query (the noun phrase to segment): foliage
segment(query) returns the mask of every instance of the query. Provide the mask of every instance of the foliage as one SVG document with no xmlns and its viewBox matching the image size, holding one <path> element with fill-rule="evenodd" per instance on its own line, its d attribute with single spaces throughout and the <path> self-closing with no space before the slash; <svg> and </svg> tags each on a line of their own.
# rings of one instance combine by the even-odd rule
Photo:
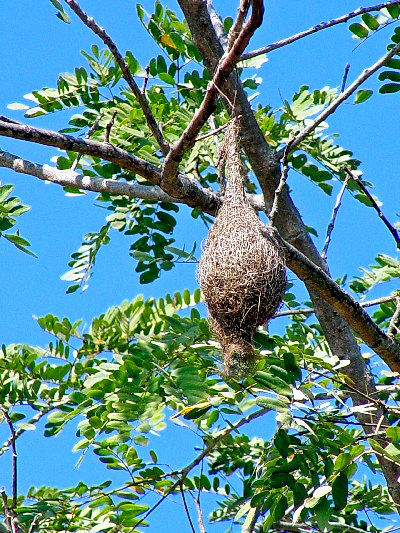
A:
<svg viewBox="0 0 400 533">
<path fill-rule="evenodd" d="M 399 378 L 371 357 L 370 372 L 379 381 L 376 396 L 367 396 L 365 405 L 350 405 L 348 393 L 358 386 L 343 371 L 350 361 L 332 354 L 320 324 L 301 313 L 292 316 L 275 336 L 260 328 L 254 336 L 258 358 L 254 373 L 241 379 L 221 376 L 220 347 L 210 332 L 199 290 L 186 290 L 157 299 L 139 296 L 113 307 L 93 319 L 88 326 L 49 314 L 36 320 L 51 339 L 44 348 L 22 344 L 3 345 L 0 355 L 0 400 L 2 421 L 12 434 L 0 450 L 3 455 L 23 433 L 40 429 L 40 420 L 45 420 L 44 436 L 54 438 L 73 426 L 77 439 L 73 449 L 82 463 L 88 454 L 95 456 L 105 481 L 91 485 L 81 482 L 71 488 L 32 487 L 9 504 L 22 532 L 139 532 L 152 522 L 152 505 L 168 497 L 189 497 L 199 504 L 200 495 L 213 507 L 209 521 L 247 527 L 256 519 L 260 531 L 283 531 L 287 524 L 310 531 L 384 531 L 397 511 L 382 477 L 379 457 L 400 466 Z M 124 82 L 121 70 L 110 51 L 93 46 L 83 54 L 86 64 L 58 77 L 57 87 L 34 90 L 23 98 L 33 104 L 12 103 L 8 108 L 23 111 L 28 119 L 67 111 L 68 123 L 61 131 L 103 141 L 111 118 L 116 115 L 109 142 L 151 163 L 162 166 L 163 157 L 134 95 Z M 105 219 L 99 230 L 87 233 L 62 279 L 71 283 L 66 292 L 86 291 L 102 246 L 109 244 L 114 229 L 125 235 L 140 283 L 149 284 L 181 262 L 195 262 L 196 242 L 190 252 L 175 246 L 174 230 L 179 219 L 179 208 L 174 203 L 139 200 L 101 192 L 96 199 L 96 206 L 105 210 Z M 157 0 L 152 15 L 138 4 L 137 16 L 160 51 L 149 62 L 148 74 L 129 50 L 124 57 L 135 80 L 149 79 L 145 97 L 169 144 L 179 140 L 202 101 L 211 77 L 192 39 L 187 23 Z M 320 204 L 330 211 L 327 201 L 337 181 L 344 181 L 343 164 L 361 177 L 360 162 L 348 148 L 341 146 L 325 121 L 289 155 L 289 167 L 323 191 Z M 269 145 L 280 150 L 338 96 L 339 90 L 326 86 L 316 90 L 304 85 L 277 110 L 257 101 L 254 114 Z M 55 159 L 59 170 L 78 168 L 83 175 L 152 185 L 143 178 L 93 156 L 65 152 Z M 206 187 L 216 189 L 218 152 L 215 137 L 209 136 L 184 156 L 182 168 L 188 176 Z M 166 432 L 176 426 L 193 437 L 198 454 L 189 464 L 168 465 L 156 455 Z M 348 283 L 352 291 L 362 297 L 380 283 L 399 278 L 400 261 L 380 253 L 375 264 Z M 0 235 L 30 255 L 29 243 L 17 233 L 9 233 L 19 215 L 30 209 L 10 194 L 13 186 L 0 186 Z M 348 29 L 361 40 L 399 19 L 399 6 L 391 6 L 376 15 L 366 14 Z M 258 74 L 248 75 L 248 69 L 259 69 L 265 56 L 239 65 L 237 71 L 251 101 L 263 79 Z M 398 92 L 400 59 L 392 58 L 380 75 L 381 93 Z M 372 315 L 377 324 L 387 329 L 395 312 L 395 302 L 385 302 Z M 379 424 L 366 436 L 356 416 L 379 416 L 388 414 L 388 424 Z M 292 311 L 306 306 L 291 283 L 285 296 L 285 306 Z M 228 114 L 220 101 L 213 116 L 215 123 L 204 125 L 203 134 L 226 123 Z M 346 184 L 354 199 L 369 207 L 371 203 L 355 179 Z M 59 19 L 69 23 L 69 17 L 58 0 L 51 0 Z M 208 215 L 192 208 L 193 222 L 211 223 Z M 366 88 L 357 93 L 355 103 L 365 102 L 373 93 Z M 251 173 L 246 192 L 256 192 L 258 186 Z M 399 42 L 399 28 L 395 29 L 388 48 Z M 369 511 L 383 521 L 369 522 Z M 228 17 L 223 23 L 227 30 L 233 22 Z M 3 500 L 4 528 L 8 528 Z"/>
</svg>

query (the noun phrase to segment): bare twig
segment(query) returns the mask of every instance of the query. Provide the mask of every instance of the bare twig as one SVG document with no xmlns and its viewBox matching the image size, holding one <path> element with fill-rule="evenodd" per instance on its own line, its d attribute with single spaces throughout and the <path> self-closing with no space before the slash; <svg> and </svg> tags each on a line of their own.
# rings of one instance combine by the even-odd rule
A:
<svg viewBox="0 0 400 533">
<path fill-rule="evenodd" d="M 395 229 L 384 215 L 377 203 L 369 191 L 362 182 L 359 177 L 352 173 L 348 167 L 344 166 L 343 168 L 347 175 L 355 181 L 366 195 L 370 201 L 373 207 L 377 212 L 379 216 L 389 230 L 396 242 L 397 248 L 400 249 L 400 237 L 396 229 Z"/>
<path fill-rule="evenodd" d="M 162 184 L 167 184 L 174 180 L 181 161 L 185 152 L 192 148 L 199 132 L 215 109 L 217 103 L 218 91 L 222 89 L 223 85 L 234 69 L 242 53 L 248 44 L 252 36 L 256 30 L 262 23 L 264 9 L 262 0 L 253 0 L 251 16 L 242 29 L 230 50 L 223 55 L 215 71 L 212 82 L 209 85 L 202 103 L 194 115 L 191 121 L 179 139 L 171 149 L 164 162 L 162 180 Z"/>
<path fill-rule="evenodd" d="M 277 318 L 286 316 L 297 315 L 304 315 L 316 313 L 314 308 L 302 308 L 300 309 L 296 309 L 281 311 L 276 313 L 272 318 Z M 394 301 L 396 299 L 396 295 L 394 294 L 390 296 L 383 297 L 368 301 L 364 302 L 360 302 L 360 306 L 364 308 L 370 307 L 372 306 L 379 305 L 383 303 Z"/>
<path fill-rule="evenodd" d="M 261 417 L 270 410 L 266 408 L 263 408 L 243 418 L 234 424 L 229 426 L 210 442 L 204 450 L 187 466 L 180 471 L 180 477 L 173 485 L 168 488 L 166 492 L 145 514 L 135 526 L 136 528 L 147 519 L 148 516 L 173 492 L 183 483 L 191 470 L 201 463 L 201 462 L 217 445 L 220 442 L 233 431 L 255 419 Z"/>
<path fill-rule="evenodd" d="M 200 501 L 199 497 L 196 497 L 192 494 L 196 508 L 198 516 L 198 522 L 200 533 L 206 533 L 206 530 L 204 524 L 203 515 L 200 503 Z"/>
<path fill-rule="evenodd" d="M 348 63 L 346 63 L 343 76 L 341 87 L 341 93 L 344 91 L 346 86 L 348 75 L 350 68 L 350 64 Z"/>
<path fill-rule="evenodd" d="M 13 441 L 15 442 L 26 430 L 22 428 L 18 428 L 15 432 L 14 437 L 10 437 L 0 448 L 0 456 L 4 454 L 11 446 Z M 35 415 L 29 420 L 28 424 L 35 424 L 44 416 L 56 407 L 51 406 L 45 408 L 41 411 Z"/>
<path fill-rule="evenodd" d="M 142 94 L 145 95 L 146 90 L 149 78 L 150 67 L 148 64 L 145 68 L 145 74 L 141 91 Z"/>
<path fill-rule="evenodd" d="M 355 92 L 360 86 L 386 63 L 393 56 L 400 52 L 400 42 L 390 50 L 372 65 L 364 70 L 348 88 L 344 91 L 330 104 L 307 126 L 288 143 L 289 149 L 292 150 L 296 147 L 325 120 L 329 116 L 335 112 L 337 108 Z"/>
<path fill-rule="evenodd" d="M 289 170 L 288 157 L 290 149 L 290 139 L 283 152 L 282 164 L 281 177 L 278 185 L 275 191 L 274 200 L 270 212 L 268 216 L 269 218 L 269 226 L 273 226 L 278 209 L 279 199 L 287 180 Z"/>
<path fill-rule="evenodd" d="M 333 231 L 336 219 L 339 209 L 341 205 L 341 201 L 344 193 L 346 189 L 347 184 L 350 178 L 349 176 L 346 176 L 342 186 L 337 196 L 335 204 L 332 213 L 331 219 L 328 225 L 327 230 L 325 242 L 321 253 L 321 257 L 326 260 L 328 248 L 331 240 L 331 236 Z"/>
<path fill-rule="evenodd" d="M 152 112 L 145 96 L 140 90 L 133 77 L 125 60 L 114 42 L 104 29 L 98 26 L 94 19 L 86 14 L 75 0 L 64 0 L 86 26 L 92 30 L 104 43 L 109 49 L 122 72 L 123 77 L 136 97 L 142 109 L 149 127 L 157 141 L 163 154 L 166 155 L 169 150 L 169 145 L 165 140 Z"/>
<path fill-rule="evenodd" d="M 85 136 L 85 139 L 89 139 L 93 133 L 97 130 L 99 123 L 102 118 L 104 114 L 102 111 L 98 116 L 93 124 L 88 131 Z M 75 171 L 80 160 L 82 156 L 82 154 L 77 154 L 77 156 L 71 167 L 71 171 Z"/>
<path fill-rule="evenodd" d="M 9 427 L 10 433 L 10 445 L 12 453 L 12 505 L 11 509 L 12 511 L 16 508 L 17 504 L 17 500 L 18 492 L 17 488 L 18 480 L 18 459 L 16 445 L 16 432 L 13 424 L 7 409 L 0 406 L 0 409 Z"/>
<path fill-rule="evenodd" d="M 187 504 L 183 488 L 183 484 L 181 483 L 180 482 L 179 487 L 180 491 L 183 502 L 184 507 L 185 511 L 192 533 L 196 533 L 190 514 Z"/>
<path fill-rule="evenodd" d="M 217 134 L 224 130 L 229 124 L 230 122 L 230 120 L 218 128 L 212 130 L 205 134 L 201 136 L 197 137 L 195 142 L 198 142 L 205 139 Z"/>
<path fill-rule="evenodd" d="M 115 118 L 117 114 L 117 111 L 115 110 L 112 115 L 110 119 L 105 128 L 105 131 L 104 142 L 108 143 L 110 142 L 109 140 L 111 132 L 111 130 L 114 124 Z"/>
<path fill-rule="evenodd" d="M 33 533 L 34 531 L 34 529 L 37 523 L 39 522 L 40 516 L 38 513 L 33 519 L 27 532 L 28 533 Z"/>
<path fill-rule="evenodd" d="M 396 304 L 396 306 L 395 311 L 390 321 L 388 328 L 387 333 L 389 337 L 394 338 L 400 330 L 399 325 L 400 327 L 400 298 L 398 295 L 395 300 Z"/>
<path fill-rule="evenodd" d="M 267 45 L 256 50 L 243 54 L 242 58 L 243 60 L 252 58 L 262 54 L 267 53 L 290 44 L 309 35 L 342 23 L 346 22 L 352 18 L 356 17 L 365 13 L 374 11 L 378 11 L 384 8 L 399 4 L 400 4 L 400 0 L 395 0 L 382 3 L 367 7 L 360 8 L 327 22 L 323 22 L 299 33 Z"/>
</svg>

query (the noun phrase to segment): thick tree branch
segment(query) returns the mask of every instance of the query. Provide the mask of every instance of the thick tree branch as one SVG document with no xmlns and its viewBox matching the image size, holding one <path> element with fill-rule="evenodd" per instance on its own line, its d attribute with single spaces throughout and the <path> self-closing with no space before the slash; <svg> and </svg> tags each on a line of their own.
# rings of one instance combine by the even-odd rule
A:
<svg viewBox="0 0 400 533">
<path fill-rule="evenodd" d="M 155 185 L 160 185 L 161 179 L 161 173 L 160 168 L 123 150 L 110 144 L 88 139 L 82 139 L 52 131 L 21 124 L 16 124 L 0 120 L 0 136 L 4 136 L 27 141 L 93 156 L 115 163 L 124 169 L 144 177 Z M 211 214 L 216 213 L 220 204 L 218 197 L 211 189 L 204 188 L 197 181 L 179 173 L 174 181 L 162 187 L 164 191 L 170 196 L 180 200 L 190 206 L 199 208 Z"/>
<path fill-rule="evenodd" d="M 369 12 L 378 11 L 387 7 L 400 4 L 400 0 L 394 0 L 367 7 L 360 8 L 327 22 L 323 22 L 301 32 L 284 39 L 275 42 L 255 50 L 242 55 L 243 60 L 252 58 L 262 54 L 268 53 L 279 48 L 286 46 L 298 40 L 320 31 L 345 22 L 353 18 Z"/>
<path fill-rule="evenodd" d="M 306 315 L 316 313 L 314 308 L 298 308 L 294 309 L 290 309 L 278 312 L 271 319 L 278 318 L 287 316 L 300 315 Z M 384 303 L 395 301 L 397 297 L 395 294 L 388 296 L 379 298 L 364 302 L 360 302 L 359 305 L 364 308 L 370 307 Z"/>
<path fill-rule="evenodd" d="M 324 109 L 319 115 L 292 140 L 288 144 L 289 150 L 293 150 L 297 146 L 325 120 L 329 116 L 334 113 L 341 104 L 346 100 L 369 78 L 383 66 L 391 58 L 395 55 L 400 52 L 400 42 L 390 50 L 372 65 L 364 70 L 349 87 L 339 94 L 339 96 Z"/>
<path fill-rule="evenodd" d="M 306 256 L 297 250 L 289 243 L 282 241 L 289 266 L 293 271 L 307 286 L 312 287 L 315 292 L 335 309 L 348 323 L 367 345 L 381 357 L 392 371 L 400 372 L 400 344 L 391 339 L 387 334 L 376 325 L 364 309 L 355 300 L 330 278 L 328 274 L 309 260 Z"/>
<path fill-rule="evenodd" d="M 81 8 L 75 0 L 64 0 L 86 26 L 92 30 L 104 43 L 110 50 L 122 72 L 123 77 L 136 97 L 142 109 L 149 127 L 157 141 L 163 154 L 166 155 L 169 150 L 169 145 L 165 140 L 151 110 L 145 95 L 139 88 L 134 79 L 130 71 L 128 66 L 111 37 L 106 33 L 105 29 L 98 26 L 92 17 L 89 17 Z"/>
<path fill-rule="evenodd" d="M 98 177 L 86 176 L 71 169 L 65 170 L 60 170 L 48 165 L 42 165 L 23 159 L 16 155 L 0 150 L 0 167 L 10 168 L 16 172 L 34 176 L 42 180 L 51 182 L 58 185 L 63 186 L 75 187 L 84 191 L 122 195 L 133 198 L 138 198 L 146 200 L 159 201 L 188 204 L 186 199 L 173 197 L 164 192 L 159 186 L 148 186 L 139 184 L 135 182 L 130 182 L 119 180 L 107 179 Z M 220 200 L 215 193 L 208 189 L 204 189 L 205 198 L 203 203 L 209 204 L 209 209 L 203 209 L 211 214 L 215 214 L 220 203 Z M 265 207 L 262 195 L 249 195 L 247 197 L 253 208 L 261 212 Z M 200 203 L 195 207 L 202 208 Z"/>
<path fill-rule="evenodd" d="M 180 138 L 171 149 L 164 162 L 162 177 L 162 186 L 167 185 L 174 180 L 184 153 L 192 148 L 199 132 L 216 108 L 218 94 L 222 89 L 225 82 L 231 74 L 255 31 L 262 23 L 264 9 L 262 0 L 253 0 L 251 16 L 239 33 L 235 41 L 225 55 L 222 56 L 213 76 L 213 79 L 208 88 L 202 103 Z M 238 18 L 242 19 L 242 12 L 239 10 Z"/>
</svg>

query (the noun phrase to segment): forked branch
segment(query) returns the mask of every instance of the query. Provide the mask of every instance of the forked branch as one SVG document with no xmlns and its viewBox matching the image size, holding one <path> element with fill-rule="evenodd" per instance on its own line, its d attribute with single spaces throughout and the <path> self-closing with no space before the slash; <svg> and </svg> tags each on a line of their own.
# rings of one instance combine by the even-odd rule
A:
<svg viewBox="0 0 400 533">
<path fill-rule="evenodd" d="M 165 159 L 162 176 L 162 186 L 169 183 L 174 180 L 178 171 L 179 165 L 185 153 L 192 148 L 196 140 L 197 135 L 215 109 L 219 92 L 223 90 L 223 85 L 233 71 L 243 52 L 257 28 L 261 25 L 264 11 L 262 0 L 252 0 L 252 11 L 248 21 L 244 24 L 231 48 L 222 57 L 215 71 L 212 82 L 209 85 L 202 103 L 180 138 L 174 145 Z M 242 18 L 242 13 L 239 9 L 238 17 Z"/>
</svg>

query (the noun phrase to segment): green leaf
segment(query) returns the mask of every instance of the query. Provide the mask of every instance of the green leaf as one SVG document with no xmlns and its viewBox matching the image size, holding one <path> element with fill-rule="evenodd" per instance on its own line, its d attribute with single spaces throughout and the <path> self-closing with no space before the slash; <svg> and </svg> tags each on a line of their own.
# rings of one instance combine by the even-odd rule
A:
<svg viewBox="0 0 400 533">
<path fill-rule="evenodd" d="M 400 91 L 400 83 L 389 83 L 380 87 L 379 91 L 381 94 L 385 94 L 394 93 Z"/>
<path fill-rule="evenodd" d="M 332 484 L 332 497 L 336 508 L 340 510 L 344 509 L 347 505 L 348 489 L 348 479 L 346 475 L 341 472 L 335 479 Z"/>
<path fill-rule="evenodd" d="M 349 26 L 349 29 L 356 37 L 361 38 L 365 38 L 368 36 L 369 32 L 367 28 L 361 24 L 357 23 L 354 23 Z"/>
<path fill-rule="evenodd" d="M 171 85 L 175 85 L 176 83 L 174 79 L 171 75 L 166 72 L 163 72 L 159 73 L 159 78 L 166 83 Z"/>
<path fill-rule="evenodd" d="M 339 454 L 335 461 L 334 465 L 334 469 L 335 471 L 339 471 L 344 469 L 351 463 L 352 459 L 351 455 L 347 452 L 342 452 L 344 453 Z"/>
<path fill-rule="evenodd" d="M 13 185 L 2 185 L 4 186 L 0 186 L 0 203 L 6 200 L 10 193 L 13 191 L 14 187 Z"/>
<path fill-rule="evenodd" d="M 377 30 L 379 27 L 379 23 L 376 18 L 369 13 L 364 13 L 361 18 L 362 18 L 363 21 L 368 28 L 373 31 Z"/>
<path fill-rule="evenodd" d="M 356 94 L 354 101 L 355 104 L 358 104 L 364 102 L 370 98 L 372 96 L 373 92 L 372 90 L 362 89 L 364 90 L 359 90 Z"/>
<path fill-rule="evenodd" d="M 286 403 L 282 400 L 273 398 L 269 398 L 261 396 L 257 396 L 259 397 L 256 397 L 256 404 L 267 409 L 269 409 L 280 412 L 287 412 L 289 408 L 288 404 Z"/>
</svg>

